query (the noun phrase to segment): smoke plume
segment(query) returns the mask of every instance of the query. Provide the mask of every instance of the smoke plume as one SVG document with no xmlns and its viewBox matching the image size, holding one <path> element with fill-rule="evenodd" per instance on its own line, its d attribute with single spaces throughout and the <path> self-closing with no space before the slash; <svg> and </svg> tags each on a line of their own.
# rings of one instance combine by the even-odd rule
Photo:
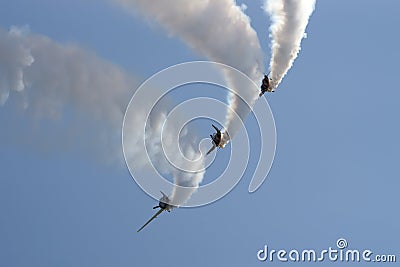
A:
<svg viewBox="0 0 400 267">
<path fill-rule="evenodd" d="M 234 0 L 199 1 L 175 0 L 171 1 L 159 0 L 113 0 L 135 14 L 139 11 L 147 20 L 156 22 L 166 28 L 170 35 L 178 37 L 191 48 L 211 60 L 231 66 L 246 74 L 259 85 L 263 71 L 263 53 L 256 33 L 251 26 L 249 17 L 243 13 L 245 6 L 238 7 Z M 231 75 L 230 70 L 223 70 L 228 85 L 234 92 L 229 93 L 228 98 L 229 107 L 226 116 L 225 127 L 232 139 L 242 124 L 232 113 L 236 112 L 242 120 L 244 120 L 258 96 L 258 91 L 253 88 L 243 88 L 239 82 Z"/>
<path fill-rule="evenodd" d="M 97 57 L 94 53 L 83 49 L 75 45 L 65 45 L 59 44 L 44 36 L 30 33 L 29 29 L 25 28 L 12 27 L 8 32 L 0 28 L 0 97 L 1 105 L 18 102 L 27 115 L 33 114 L 34 119 L 47 118 L 57 120 L 63 120 L 73 112 L 78 117 L 85 116 L 90 121 L 96 121 L 101 126 L 93 130 L 93 123 L 86 124 L 82 122 L 75 126 L 81 132 L 87 134 L 87 138 L 96 140 L 100 128 L 105 139 L 98 140 L 94 146 L 93 154 L 103 153 L 105 157 L 114 157 L 119 160 L 123 159 L 121 151 L 121 128 L 125 110 L 128 104 L 128 100 L 133 93 L 132 89 L 137 88 L 138 84 L 137 80 L 118 67 Z M 128 131 L 127 140 L 130 145 L 127 154 L 127 160 L 134 160 L 134 165 L 142 169 L 150 168 L 146 152 L 139 149 L 135 144 L 145 141 L 147 145 L 147 150 L 153 162 L 157 162 L 160 172 L 173 176 L 176 184 L 192 187 L 194 191 L 203 178 L 203 173 L 188 173 L 175 168 L 167 162 L 160 144 L 161 130 L 168 140 L 175 140 L 179 133 L 174 129 L 161 129 L 167 114 L 172 107 L 169 101 L 161 102 L 148 119 L 142 109 L 146 104 L 144 100 L 142 106 L 134 106 L 130 118 L 137 128 Z M 185 155 L 199 158 L 198 150 L 190 131 L 186 131 L 180 138 Z M 164 149 L 175 149 L 177 142 L 164 142 Z M 179 204 L 183 204 L 191 195 L 179 196 Z M 139 129 L 146 126 L 146 137 Z M 64 139 L 60 138 L 56 144 L 63 144 Z M 9 98 L 17 99 L 20 101 L 10 101 Z M 197 164 L 202 168 L 202 160 Z M 178 155 L 176 161 L 180 160 Z"/>
<path fill-rule="evenodd" d="M 270 15 L 272 22 L 270 29 L 270 35 L 272 39 L 272 54 L 270 64 L 271 77 L 274 89 L 278 86 L 288 71 L 292 66 L 300 50 L 301 41 L 305 36 L 305 30 L 311 15 L 315 7 L 316 0 L 267 0 L 265 6 L 265 11 Z"/>
</svg>

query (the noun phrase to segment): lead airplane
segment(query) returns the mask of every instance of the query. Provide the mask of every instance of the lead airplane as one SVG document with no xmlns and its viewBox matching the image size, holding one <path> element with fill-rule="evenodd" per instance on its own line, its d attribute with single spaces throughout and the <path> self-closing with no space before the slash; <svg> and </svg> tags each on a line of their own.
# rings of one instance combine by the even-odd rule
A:
<svg viewBox="0 0 400 267">
<path fill-rule="evenodd" d="M 264 77 L 262 81 L 261 87 L 261 91 L 259 95 L 260 98 L 265 92 L 274 92 L 275 90 L 275 88 L 273 88 L 272 79 L 268 77 L 268 73 L 267 75 L 264 75 Z"/>
<path fill-rule="evenodd" d="M 139 232 L 145 227 L 154 219 L 159 215 L 165 210 L 169 212 L 174 208 L 174 206 L 169 204 L 170 202 L 170 201 L 167 195 L 161 191 L 160 191 L 162 195 L 161 200 L 160 198 L 159 203 L 157 206 L 153 207 L 153 209 L 160 208 L 157 212 L 157 213 L 152 216 L 141 228 L 136 231 Z"/>
<path fill-rule="evenodd" d="M 215 148 L 224 148 L 229 141 L 230 140 L 229 133 L 228 135 L 227 131 L 221 132 L 221 130 L 216 127 L 216 126 L 212 124 L 212 126 L 216 131 L 217 132 L 212 135 L 210 135 L 210 136 L 212 140 L 212 145 L 213 145 L 210 149 L 206 154 L 207 155 L 212 152 Z"/>
</svg>

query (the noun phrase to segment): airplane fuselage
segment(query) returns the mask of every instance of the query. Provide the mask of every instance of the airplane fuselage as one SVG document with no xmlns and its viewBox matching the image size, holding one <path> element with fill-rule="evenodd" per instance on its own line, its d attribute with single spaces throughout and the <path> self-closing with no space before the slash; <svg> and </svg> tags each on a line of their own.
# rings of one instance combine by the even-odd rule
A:
<svg viewBox="0 0 400 267">
<path fill-rule="evenodd" d="M 160 208 L 160 209 L 170 211 L 173 207 L 174 209 L 174 206 L 169 204 L 170 200 L 169 200 L 168 196 L 166 196 L 162 191 L 160 192 L 164 195 L 163 196 L 160 200 L 158 206 L 153 207 L 153 209 Z"/>
<path fill-rule="evenodd" d="M 215 146 L 219 147 L 221 144 L 221 132 L 219 132 L 217 133 L 212 136 L 212 140 Z"/>
<path fill-rule="evenodd" d="M 168 210 L 169 206 L 168 204 L 161 201 L 160 200 L 159 205 L 160 208 Z"/>
<path fill-rule="evenodd" d="M 262 81 L 261 87 L 261 91 L 259 95 L 260 97 L 266 92 L 274 92 L 274 89 L 272 84 L 270 83 L 271 79 L 266 75 L 264 75 L 264 77 Z"/>
<path fill-rule="evenodd" d="M 223 133 L 214 125 L 211 126 L 216 130 L 216 133 L 215 133 L 209 136 L 211 137 L 213 146 L 206 154 L 207 155 L 212 152 L 215 148 L 224 148 L 229 141 L 230 139 L 229 135 L 226 130 Z"/>
</svg>

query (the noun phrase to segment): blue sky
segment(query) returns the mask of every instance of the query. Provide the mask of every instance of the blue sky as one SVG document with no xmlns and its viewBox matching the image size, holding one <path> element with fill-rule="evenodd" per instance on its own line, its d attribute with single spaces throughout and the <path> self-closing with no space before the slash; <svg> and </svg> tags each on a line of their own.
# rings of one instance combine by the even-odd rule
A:
<svg viewBox="0 0 400 267">
<path fill-rule="evenodd" d="M 277 130 L 277 147 L 273 167 L 261 188 L 252 195 L 247 192 L 250 177 L 244 177 L 231 193 L 215 203 L 199 208 L 177 209 L 162 215 L 140 234 L 135 232 L 153 213 L 154 200 L 141 191 L 132 179 L 124 164 L 111 163 L 91 150 L 90 133 L 77 131 L 66 137 L 62 134 L 80 115 L 67 105 L 58 119 L 36 119 L 14 105 L 16 94 L 11 94 L 8 102 L 0 108 L 1 171 L 0 184 L 0 266 L 153 266 L 157 265 L 194 266 L 216 265 L 233 266 L 258 266 L 272 263 L 258 261 L 255 253 L 265 245 L 275 249 L 324 249 L 335 244 L 338 238 L 345 237 L 352 249 L 372 249 L 376 254 L 396 254 L 400 249 L 398 240 L 400 219 L 398 209 L 400 129 L 398 121 L 400 95 L 397 75 L 400 39 L 396 28 L 400 23 L 398 1 L 342 1 L 319 1 L 307 27 L 308 38 L 303 41 L 300 55 L 276 92 L 266 96 L 273 112 Z M 149 25 L 140 18 L 132 16 L 107 1 L 80 1 L 19 0 L 0 3 L 0 28 L 7 29 L 13 25 L 29 25 L 31 33 L 44 35 L 61 44 L 74 43 L 143 80 L 163 68 L 179 63 L 205 58 L 189 49 L 176 38 L 169 37 L 162 28 Z M 259 1 L 244 1 L 248 6 L 247 12 L 259 37 L 267 60 L 270 54 L 268 33 L 269 19 L 263 12 Z M 228 155 L 222 149 L 218 155 L 223 159 Z M 208 172 L 204 180 L 212 178 L 213 172 Z M 325 262 L 322 266 L 342 264 Z"/>
</svg>

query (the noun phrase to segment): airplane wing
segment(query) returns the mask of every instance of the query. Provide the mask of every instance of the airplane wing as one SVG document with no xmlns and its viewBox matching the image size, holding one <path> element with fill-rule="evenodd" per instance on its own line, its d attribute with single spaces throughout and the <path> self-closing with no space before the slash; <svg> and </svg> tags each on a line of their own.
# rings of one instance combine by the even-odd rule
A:
<svg viewBox="0 0 400 267">
<path fill-rule="evenodd" d="M 207 155 L 213 151 L 216 147 L 214 144 L 212 147 L 206 154 Z"/>
<path fill-rule="evenodd" d="M 212 128 L 213 127 L 219 135 L 220 131 L 216 126 L 212 124 Z"/>
<path fill-rule="evenodd" d="M 163 209 L 159 209 L 161 210 L 157 210 L 159 211 L 151 217 L 141 228 L 136 231 L 139 232 L 146 226 L 154 219 L 165 210 Z"/>
</svg>

